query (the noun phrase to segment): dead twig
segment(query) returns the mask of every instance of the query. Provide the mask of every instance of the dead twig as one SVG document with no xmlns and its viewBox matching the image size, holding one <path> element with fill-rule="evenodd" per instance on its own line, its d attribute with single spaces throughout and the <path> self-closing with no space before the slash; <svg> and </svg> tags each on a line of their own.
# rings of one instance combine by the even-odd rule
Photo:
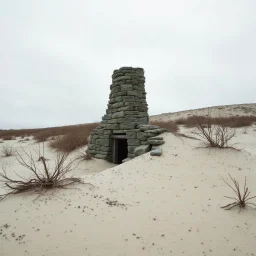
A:
<svg viewBox="0 0 256 256">
<path fill-rule="evenodd" d="M 225 196 L 224 197 L 235 200 L 235 201 L 231 203 L 221 207 L 222 208 L 226 210 L 229 210 L 237 206 L 240 208 L 239 211 L 240 213 L 241 209 L 248 207 L 247 206 L 254 208 L 249 205 L 252 205 L 256 207 L 256 204 L 249 202 L 248 201 L 254 198 L 256 198 L 256 196 L 249 197 L 250 193 L 246 184 L 246 176 L 245 179 L 243 195 L 241 192 L 239 182 L 234 178 L 232 178 L 230 174 L 228 174 L 234 185 L 234 187 L 227 182 L 222 178 L 222 179 L 226 185 L 228 185 L 234 192 L 236 196 L 235 197 L 231 197 Z"/>
<path fill-rule="evenodd" d="M 89 184 L 93 186 L 93 185 L 89 183 L 84 183 L 80 178 L 69 176 L 66 175 L 76 168 L 78 164 L 74 165 L 77 159 L 72 160 L 66 164 L 66 161 L 69 155 L 69 152 L 65 153 L 57 153 L 54 166 L 52 169 L 47 165 L 44 157 L 40 157 L 40 161 L 42 164 L 40 168 L 37 165 L 31 154 L 27 153 L 22 147 L 22 149 L 27 159 L 24 158 L 21 154 L 17 152 L 16 159 L 20 165 L 24 167 L 30 171 L 31 177 L 27 178 L 21 176 L 16 173 L 17 179 L 11 178 L 7 173 L 6 169 L 2 166 L 2 173 L 0 173 L 0 182 L 3 183 L 6 193 L 0 195 L 0 201 L 10 195 L 30 191 L 39 192 L 40 194 L 44 190 L 55 188 L 64 188 L 75 183 Z"/>
</svg>

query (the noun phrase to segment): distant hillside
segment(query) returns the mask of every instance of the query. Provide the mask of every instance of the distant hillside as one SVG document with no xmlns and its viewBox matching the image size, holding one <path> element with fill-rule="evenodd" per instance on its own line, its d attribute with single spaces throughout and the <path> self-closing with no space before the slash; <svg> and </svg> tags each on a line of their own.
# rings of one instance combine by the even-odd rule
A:
<svg viewBox="0 0 256 256">
<path fill-rule="evenodd" d="M 214 106 L 212 107 L 195 109 L 176 112 L 165 113 L 157 115 L 154 115 L 150 116 L 150 121 L 174 121 L 181 118 L 186 118 L 195 115 L 206 116 L 209 112 L 212 117 L 221 117 L 242 116 L 256 116 L 256 103 L 252 103 L 250 104 L 236 104 L 232 105 Z"/>
</svg>

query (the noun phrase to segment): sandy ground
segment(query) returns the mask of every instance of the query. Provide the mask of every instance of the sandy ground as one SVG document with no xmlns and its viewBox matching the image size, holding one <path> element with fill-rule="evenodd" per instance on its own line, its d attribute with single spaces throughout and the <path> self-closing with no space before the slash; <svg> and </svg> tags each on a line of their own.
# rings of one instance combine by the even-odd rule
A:
<svg viewBox="0 0 256 256">
<path fill-rule="evenodd" d="M 218 106 L 206 108 L 197 109 L 193 110 L 188 110 L 177 112 L 164 113 L 159 115 L 155 115 L 150 117 L 150 121 L 173 121 L 182 118 L 186 118 L 190 116 L 196 115 L 200 115 L 204 116 L 208 114 L 213 117 L 220 117 L 241 116 L 249 116 L 251 115 L 256 116 L 256 103 L 251 103 L 253 104 L 238 104 L 234 105 Z"/>
<path fill-rule="evenodd" d="M 240 181 L 242 186 L 246 175 L 248 187 L 252 190 L 252 195 L 256 195 L 256 125 L 246 129 L 239 129 L 232 143 L 242 151 L 227 149 L 214 149 L 198 148 L 200 141 L 193 139 L 185 138 L 166 133 L 163 136 L 166 143 L 161 146 L 164 154 L 160 157 L 151 157 L 149 153 L 117 166 L 103 161 L 95 160 L 81 163 L 73 174 L 93 184 L 94 188 L 88 185 L 77 185 L 71 189 L 50 191 L 36 200 L 34 195 L 16 195 L 8 198 L 0 203 L 0 255 L 43 255 L 48 256 L 57 255 L 70 256 L 91 255 L 95 256 L 118 255 L 196 255 L 256 255 L 255 243 L 256 239 L 256 210 L 248 208 L 238 213 L 239 209 L 235 208 L 228 212 L 219 207 L 232 202 L 223 196 L 234 196 L 232 190 L 226 186 L 222 179 L 228 180 L 228 173 Z M 0 164 L 5 163 L 9 169 L 24 172 L 15 162 L 15 157 L 0 158 Z M 45 157 L 49 159 L 49 164 L 54 160 L 54 152 L 46 148 Z M 27 142 L 22 145 L 27 149 L 35 149 L 39 146 L 31 142 Z M 181 128 L 181 132 L 191 136 L 192 129 Z M 18 146 L 17 141 L 6 142 Z M 79 152 L 75 152 L 71 157 L 75 157 Z"/>
</svg>

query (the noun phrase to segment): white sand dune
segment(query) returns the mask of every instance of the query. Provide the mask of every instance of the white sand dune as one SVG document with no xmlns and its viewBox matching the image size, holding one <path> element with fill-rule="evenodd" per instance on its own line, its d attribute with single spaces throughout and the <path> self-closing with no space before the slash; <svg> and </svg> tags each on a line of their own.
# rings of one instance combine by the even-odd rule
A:
<svg viewBox="0 0 256 256">
<path fill-rule="evenodd" d="M 256 103 L 252 103 L 250 104 L 240 104 L 221 106 L 215 106 L 213 107 L 196 109 L 188 110 L 177 112 L 164 113 L 159 115 L 154 115 L 150 117 L 150 121 L 173 121 L 182 118 L 186 118 L 190 116 L 196 115 L 200 115 L 204 116 L 208 114 L 209 114 L 213 117 L 220 117 L 241 116 L 256 116 Z"/>
<path fill-rule="evenodd" d="M 79 168 L 75 170 L 74 175 L 83 177 L 85 181 L 94 184 L 95 189 L 88 185 L 76 185 L 71 189 L 50 191 L 34 201 L 36 195 L 16 195 L 8 198 L 0 203 L 0 255 L 43 255 L 48 256 L 57 255 L 70 256 L 91 255 L 95 256 L 118 255 L 191 255 L 195 256 L 200 255 L 256 255 L 255 243 L 256 239 L 256 210 L 248 208 L 238 213 L 237 207 L 227 212 L 219 207 L 232 201 L 222 196 L 234 196 L 233 191 L 223 182 L 222 177 L 228 181 L 228 172 L 243 184 L 246 175 L 248 187 L 252 190 L 252 195 L 256 195 L 256 125 L 247 128 L 247 134 L 243 129 L 239 129 L 233 142 L 241 151 L 229 149 L 212 149 L 198 148 L 200 141 L 192 139 L 178 137 L 172 134 L 163 134 L 165 144 L 161 146 L 164 154 L 160 157 L 151 157 L 149 153 L 117 166 L 104 161 L 94 160 L 80 163 Z M 14 157 L 0 158 L 0 165 L 5 161 L 10 169 L 22 170 L 15 162 Z M 46 158 L 50 159 L 49 164 L 54 158 L 54 152 L 46 149 Z M 181 128 L 183 133 L 191 133 L 190 129 Z M 23 146 L 27 148 L 32 147 L 37 148 L 36 144 Z"/>
</svg>

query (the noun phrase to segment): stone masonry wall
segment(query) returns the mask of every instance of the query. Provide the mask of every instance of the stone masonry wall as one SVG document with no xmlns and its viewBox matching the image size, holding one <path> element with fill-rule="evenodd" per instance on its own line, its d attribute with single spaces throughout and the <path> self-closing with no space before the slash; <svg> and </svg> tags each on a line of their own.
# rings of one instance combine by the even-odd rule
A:
<svg viewBox="0 0 256 256">
<path fill-rule="evenodd" d="M 149 120 L 148 113 L 148 107 L 146 99 L 144 70 L 141 68 L 123 67 L 118 70 L 114 70 L 112 77 L 112 83 L 110 87 L 111 93 L 110 91 L 108 106 L 106 113 L 102 118 L 101 124 L 91 134 L 88 146 L 88 152 L 94 157 L 112 161 L 112 149 L 111 136 L 115 134 L 125 134 L 127 138 L 128 148 L 128 158 L 132 158 L 135 157 L 135 148 L 142 145 L 149 145 L 148 138 L 153 137 L 164 131 L 158 127 L 154 127 L 149 125 L 147 126 Z M 155 132 L 148 132 L 154 128 Z M 143 128 L 143 125 L 145 125 L 149 128 Z"/>
</svg>

